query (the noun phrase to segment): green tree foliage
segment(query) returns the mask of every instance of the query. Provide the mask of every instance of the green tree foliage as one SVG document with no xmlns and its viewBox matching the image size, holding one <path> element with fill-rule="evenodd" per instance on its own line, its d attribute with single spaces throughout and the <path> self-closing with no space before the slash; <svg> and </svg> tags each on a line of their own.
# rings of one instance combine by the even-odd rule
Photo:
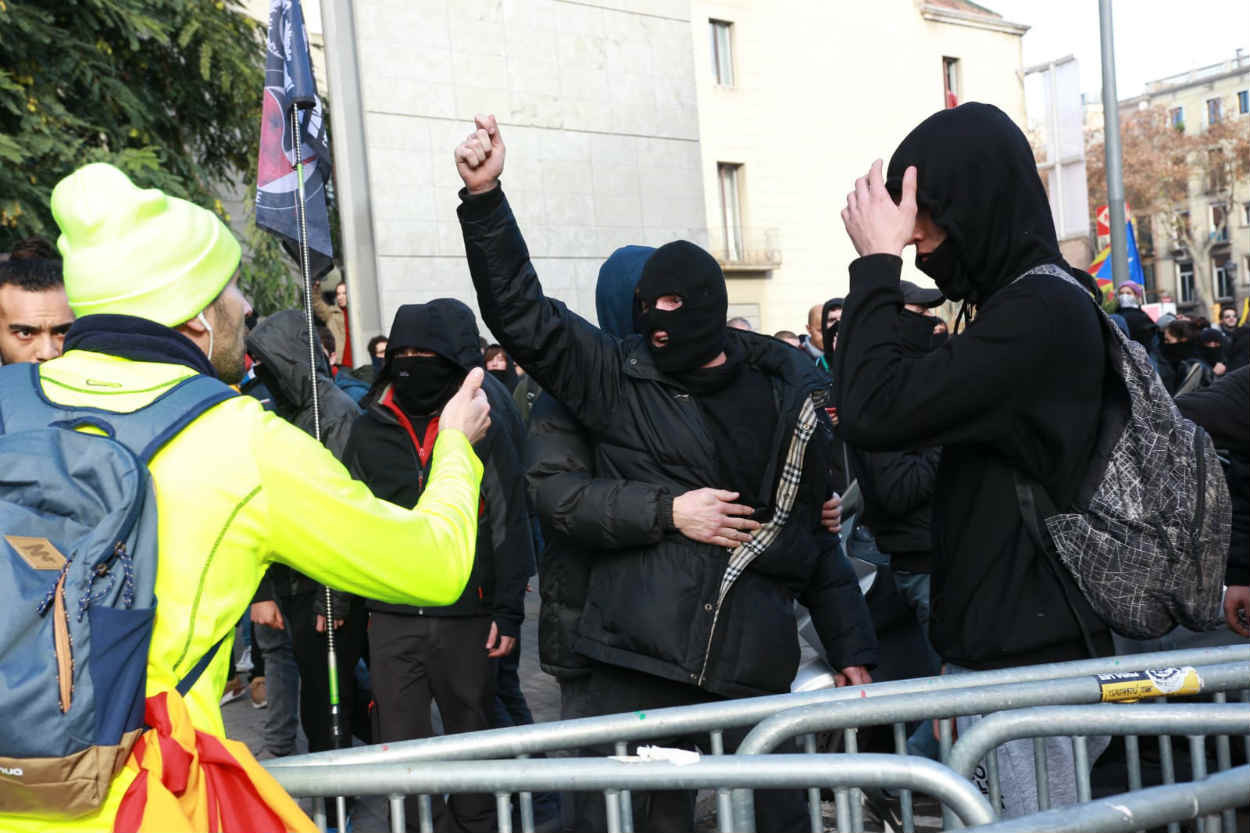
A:
<svg viewBox="0 0 1250 833">
<path fill-rule="evenodd" d="M 87 162 L 108 161 L 125 171 L 138 185 L 158 188 L 212 209 L 229 222 L 222 199 L 246 189 L 248 214 L 242 237 L 249 255 L 242 279 L 261 314 L 290 305 L 299 297 L 289 263 L 269 235 L 259 232 L 251 220 L 262 97 L 265 26 L 246 15 L 238 4 L 216 0 L 0 0 L 0 251 L 7 251 L 14 241 L 34 233 L 55 240 L 57 231 L 48 206 L 51 189 L 60 179 Z"/>
</svg>

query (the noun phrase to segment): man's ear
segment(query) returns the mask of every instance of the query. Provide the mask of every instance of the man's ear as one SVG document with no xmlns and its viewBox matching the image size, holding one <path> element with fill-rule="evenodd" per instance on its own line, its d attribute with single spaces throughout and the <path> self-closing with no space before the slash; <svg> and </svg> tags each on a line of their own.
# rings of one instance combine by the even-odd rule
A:
<svg viewBox="0 0 1250 833">
<path fill-rule="evenodd" d="M 201 339 L 205 339 L 209 338 L 209 330 L 204 321 L 210 313 L 206 310 L 202 312 L 203 319 L 200 314 L 173 328 L 178 332 L 190 339 L 198 343 Z"/>
<path fill-rule="evenodd" d="M 177 327 L 180 330 L 187 330 L 189 334 L 196 335 L 202 335 L 207 334 L 208 330 L 201 316 L 207 317 L 207 311 L 205 311 L 190 319 Z"/>
</svg>

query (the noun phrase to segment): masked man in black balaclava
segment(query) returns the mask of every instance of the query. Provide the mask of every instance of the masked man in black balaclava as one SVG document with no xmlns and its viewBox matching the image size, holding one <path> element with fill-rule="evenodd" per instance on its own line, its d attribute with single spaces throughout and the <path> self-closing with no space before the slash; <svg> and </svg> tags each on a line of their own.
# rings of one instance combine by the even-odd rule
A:
<svg viewBox="0 0 1250 833">
<path fill-rule="evenodd" d="M 437 702 L 447 734 L 491 728 L 497 659 L 513 652 L 523 617 L 524 591 L 534 563 L 522 468 L 517 452 L 524 430 L 507 390 L 488 376 L 482 386 L 491 404 L 491 427 L 476 449 L 484 465 L 476 555 L 472 574 L 460 599 L 450 607 L 422 608 L 372 602 L 369 635 L 372 681 L 380 732 L 377 743 L 432 736 L 430 700 Z M 366 411 L 353 425 L 342 462 L 378 497 L 407 508 L 415 506 L 437 461 L 433 454 L 440 413 L 471 368 L 482 366 L 475 318 L 467 306 L 453 299 L 438 299 L 427 304 L 400 306 L 390 332 L 383 367 L 362 405 Z M 435 798 L 436 827 L 440 831 L 484 831 L 496 829 L 495 802 L 491 796 L 457 795 L 446 808 L 441 799 Z M 406 817 L 417 820 L 419 808 L 413 798 Z"/>
<path fill-rule="evenodd" d="M 1106 625 L 1096 616 L 1066 571 L 1058 570 L 1025 528 L 1016 484 L 1056 507 L 1071 506 L 1092 456 L 1103 398 L 1104 346 L 1094 281 L 1063 261 L 1046 196 L 1028 140 L 1004 113 L 990 105 L 971 103 L 930 116 L 902 141 L 883 174 L 880 160 L 856 184 L 841 215 L 859 258 L 852 263 L 834 370 L 834 392 L 844 439 L 859 450 L 884 451 L 940 446 L 943 450 L 934 490 L 931 637 L 948 668 L 986 669 L 1112 654 L 1114 649 Z M 900 344 L 901 254 L 909 244 L 916 248 L 916 265 L 931 277 L 945 296 L 975 310 L 970 324 L 937 349 L 919 356 Z M 999 748 L 999 769 L 1008 817 L 1037 807 L 1032 743 L 1020 740 Z M 1051 801 L 1055 806 L 1077 801 L 1071 744 L 1047 742 Z"/>
<path fill-rule="evenodd" d="M 794 599 L 807 605 L 831 664 L 846 682 L 865 682 L 876 657 L 875 635 L 852 568 L 822 521 L 822 506 L 831 495 L 830 468 L 832 429 L 824 410 L 828 381 L 803 354 L 772 338 L 726 328 L 727 296 L 723 274 L 713 256 L 688 241 L 669 243 L 648 256 L 634 293 L 634 334 L 622 339 L 595 327 L 544 294 L 498 180 L 505 150 L 494 118 L 479 118 L 478 129 L 455 153 L 465 188 L 460 214 L 468 261 L 484 320 L 509 354 L 574 415 L 594 441 L 597 476 L 653 484 L 663 489 L 655 504 L 656 536 L 594 557 L 573 649 L 589 660 L 589 699 L 602 714 L 789 691 L 799 661 Z M 638 829 L 693 829 L 693 793 L 657 793 L 634 814 Z M 807 829 L 803 797 L 792 791 L 779 796 L 757 793 L 758 828 L 776 831 Z M 715 510 L 705 529 L 687 531 L 689 500 Z M 600 820 L 578 829 L 602 829 Z"/>
</svg>

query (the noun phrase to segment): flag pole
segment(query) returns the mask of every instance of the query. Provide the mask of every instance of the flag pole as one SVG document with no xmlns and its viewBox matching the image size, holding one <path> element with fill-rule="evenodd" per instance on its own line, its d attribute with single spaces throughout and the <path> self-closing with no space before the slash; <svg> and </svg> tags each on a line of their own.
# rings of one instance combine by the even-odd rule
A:
<svg viewBox="0 0 1250 833">
<path fill-rule="evenodd" d="M 305 195 L 301 138 L 298 105 L 291 106 L 291 120 L 297 182 L 297 215 L 299 226 L 299 258 L 304 288 L 304 308 L 307 327 L 314 436 L 321 443 L 320 409 L 316 357 L 316 348 L 319 341 L 315 330 L 312 300 L 313 284 L 309 266 L 308 235 L 305 211 Z M 324 585 L 324 593 L 327 645 L 327 664 L 328 668 L 330 736 L 332 748 L 341 748 L 343 744 L 343 729 L 341 720 L 332 592 L 329 586 Z M 339 832 L 346 829 L 346 800 L 343 795 L 335 798 Z"/>
</svg>

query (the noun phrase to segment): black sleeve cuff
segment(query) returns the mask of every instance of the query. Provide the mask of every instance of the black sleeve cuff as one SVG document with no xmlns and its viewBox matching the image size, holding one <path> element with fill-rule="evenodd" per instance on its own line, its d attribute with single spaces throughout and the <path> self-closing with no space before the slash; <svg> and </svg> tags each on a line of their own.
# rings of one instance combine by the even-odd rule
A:
<svg viewBox="0 0 1250 833">
<path fill-rule="evenodd" d="M 855 281 L 858 278 L 873 278 L 880 279 L 889 277 L 897 281 L 901 278 L 902 258 L 896 255 L 884 254 L 873 254 L 858 258 L 851 263 L 849 269 L 851 281 Z"/>
<path fill-rule="evenodd" d="M 505 200 L 501 183 L 497 183 L 495 187 L 488 191 L 478 194 L 470 194 L 466 188 L 461 188 L 459 192 L 461 203 L 458 209 L 458 214 L 462 220 L 480 220 L 490 215 Z"/>
<path fill-rule="evenodd" d="M 661 492 L 657 501 L 657 523 L 662 532 L 666 533 L 678 531 L 673 516 L 673 505 L 674 497 L 667 492 Z"/>
</svg>

